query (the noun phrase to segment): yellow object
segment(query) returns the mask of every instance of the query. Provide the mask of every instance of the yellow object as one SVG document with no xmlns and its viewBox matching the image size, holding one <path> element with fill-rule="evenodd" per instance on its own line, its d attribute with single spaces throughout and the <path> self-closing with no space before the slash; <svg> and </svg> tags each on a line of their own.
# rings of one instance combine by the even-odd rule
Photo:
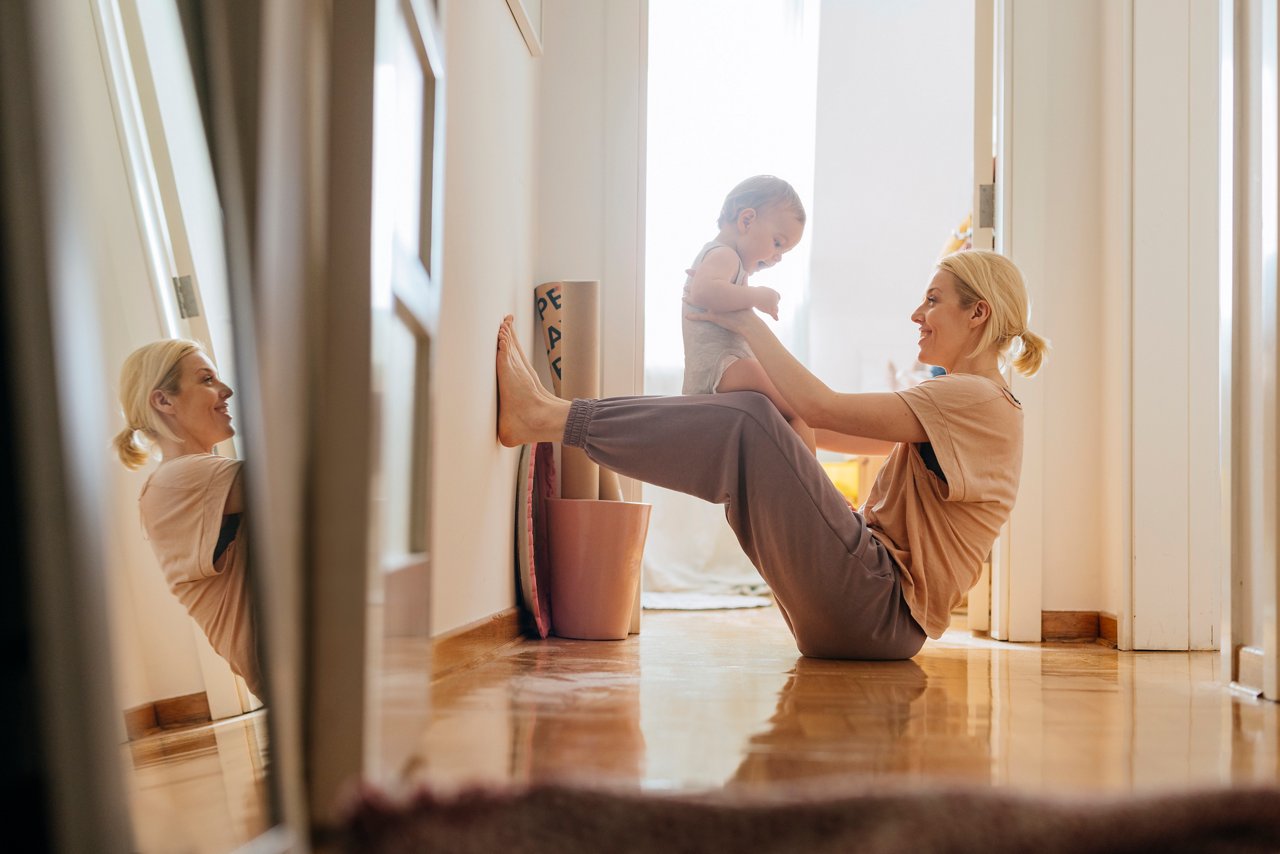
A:
<svg viewBox="0 0 1280 854">
<path fill-rule="evenodd" d="M 860 505 L 860 494 L 862 478 L 866 468 L 866 457 L 853 457 L 846 460 L 830 462 L 821 462 L 822 466 L 840 493 L 852 504 L 856 507 Z"/>
<path fill-rule="evenodd" d="M 971 249 L 973 232 L 972 223 L 972 214 L 968 214 L 948 239 L 943 249 L 940 258 L 957 251 Z"/>
<path fill-rule="evenodd" d="M 871 455 L 852 455 L 843 460 L 820 462 L 823 469 L 841 494 L 856 508 L 864 504 L 887 457 Z"/>
</svg>

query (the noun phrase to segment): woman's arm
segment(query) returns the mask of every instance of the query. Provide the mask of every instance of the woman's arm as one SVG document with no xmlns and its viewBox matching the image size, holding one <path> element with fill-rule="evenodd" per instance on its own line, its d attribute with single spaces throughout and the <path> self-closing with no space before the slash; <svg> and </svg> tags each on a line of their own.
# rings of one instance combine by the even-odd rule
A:
<svg viewBox="0 0 1280 854">
<path fill-rule="evenodd" d="M 850 435 L 827 429 L 815 429 L 816 444 L 818 448 L 835 452 L 847 454 L 869 456 L 887 456 L 894 448 L 896 443 L 882 440 Z"/>
<path fill-rule="evenodd" d="M 739 268 L 740 262 L 733 250 L 727 248 L 710 251 L 695 271 L 689 287 L 689 302 L 696 306 L 715 312 L 730 312 L 757 307 L 777 320 L 779 295 L 775 289 L 734 284 L 731 280 Z"/>
<path fill-rule="evenodd" d="M 688 313 L 692 319 L 712 322 L 743 335 L 773 383 L 795 411 L 810 427 L 890 443 L 928 441 L 928 437 L 916 416 L 902 399 L 895 393 L 846 394 L 834 392 L 800 363 L 782 344 L 759 316 L 750 311 Z"/>
</svg>

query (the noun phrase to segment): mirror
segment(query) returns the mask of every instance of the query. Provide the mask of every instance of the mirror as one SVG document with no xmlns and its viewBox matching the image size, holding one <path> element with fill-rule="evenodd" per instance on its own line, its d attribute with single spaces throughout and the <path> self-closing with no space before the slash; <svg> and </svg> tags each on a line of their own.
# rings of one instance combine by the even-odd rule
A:
<svg viewBox="0 0 1280 854">
<path fill-rule="evenodd" d="M 225 229 L 236 224 L 223 215 L 201 101 L 202 83 L 186 47 L 194 24 L 199 45 L 199 13 L 190 4 L 97 0 L 63 10 L 56 18 L 61 54 L 56 97 L 65 100 L 64 129 L 79 160 L 73 180 L 77 206 L 89 221 L 85 300 L 96 308 L 105 422 L 113 433 L 127 428 L 119 400 L 122 366 L 130 352 L 157 339 L 188 338 L 198 342 L 207 361 L 201 373 L 184 354 L 180 388 L 164 405 L 184 404 L 172 418 L 196 416 L 223 429 L 148 454 L 149 444 L 133 432 L 136 471 L 122 465 L 109 436 L 102 437 L 107 540 L 104 564 L 119 742 L 137 850 L 237 849 L 277 824 L 268 775 L 271 764 L 258 658 L 261 623 L 246 540 L 260 521 L 228 497 L 242 492 L 241 462 L 253 456 L 234 432 L 241 422 L 240 398 L 226 399 L 220 383 L 235 391 L 246 365 L 236 365 Z"/>
</svg>

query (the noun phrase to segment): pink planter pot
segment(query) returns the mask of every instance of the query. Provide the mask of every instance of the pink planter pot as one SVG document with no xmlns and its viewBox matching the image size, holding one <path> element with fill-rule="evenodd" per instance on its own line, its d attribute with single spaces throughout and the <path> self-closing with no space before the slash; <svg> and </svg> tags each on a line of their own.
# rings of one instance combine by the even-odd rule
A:
<svg viewBox="0 0 1280 854">
<path fill-rule="evenodd" d="M 561 637 L 594 640 L 623 640 L 629 635 L 632 607 L 638 582 L 651 505 L 645 503 L 580 499 L 547 499 L 550 566 L 551 632 Z"/>
</svg>

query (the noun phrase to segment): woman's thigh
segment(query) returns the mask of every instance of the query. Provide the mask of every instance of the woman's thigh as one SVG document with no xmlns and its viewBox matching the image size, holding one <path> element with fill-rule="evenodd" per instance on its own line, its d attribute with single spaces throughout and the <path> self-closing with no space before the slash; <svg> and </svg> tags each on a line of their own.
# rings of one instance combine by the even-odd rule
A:
<svg viewBox="0 0 1280 854">
<path fill-rule="evenodd" d="M 852 513 L 819 464 L 772 404 L 759 394 L 737 393 L 677 398 L 628 398 L 589 402 L 582 446 L 595 461 L 619 473 L 726 505 L 726 515 L 748 557 L 755 564 L 785 610 L 802 652 L 823 657 L 903 657 L 902 633 L 915 625 L 902 625 L 901 597 L 895 569 L 858 514 Z"/>
</svg>

